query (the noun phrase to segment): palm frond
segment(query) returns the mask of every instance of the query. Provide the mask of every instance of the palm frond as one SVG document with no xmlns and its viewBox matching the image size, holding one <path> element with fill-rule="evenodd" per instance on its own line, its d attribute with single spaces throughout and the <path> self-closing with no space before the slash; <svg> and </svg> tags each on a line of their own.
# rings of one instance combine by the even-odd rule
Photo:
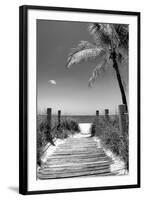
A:
<svg viewBox="0 0 144 200">
<path fill-rule="evenodd" d="M 119 25 L 115 25 L 115 27 L 116 31 L 119 36 L 120 40 L 120 46 L 128 50 L 129 44 L 129 26 L 126 24 L 117 24 Z"/>
<path fill-rule="evenodd" d="M 107 58 L 105 57 L 103 62 L 97 65 L 94 69 L 92 73 L 90 79 L 89 77 L 88 86 L 91 87 L 92 87 L 92 86 L 94 83 L 96 79 L 101 73 L 105 71 L 105 69 L 107 62 Z"/>
<path fill-rule="evenodd" d="M 122 53 L 118 53 L 117 55 L 117 59 L 118 63 L 122 64 L 123 62 L 123 58 L 124 60 Z"/>
<path fill-rule="evenodd" d="M 114 24 L 110 24 L 111 30 L 112 30 L 111 35 L 111 40 L 112 46 L 118 47 L 120 43 L 120 38 L 115 28 L 115 25 Z"/>
<path fill-rule="evenodd" d="M 128 48 L 128 36 L 129 34 L 128 29 L 128 25 L 124 24 L 105 24 L 97 23 L 93 23 L 89 25 L 88 29 L 91 35 L 93 36 L 96 43 L 96 44 L 111 45 L 118 47 L 119 46 L 123 46 L 124 48 Z"/>
<path fill-rule="evenodd" d="M 91 59 L 95 59 L 99 56 L 101 56 L 105 54 L 106 53 L 104 48 L 100 47 L 96 47 L 95 45 L 90 43 L 86 41 L 81 41 L 76 48 L 71 49 L 71 53 L 70 53 L 68 58 L 67 61 L 67 65 L 66 63 L 67 68 L 71 68 L 69 67 L 73 65 L 73 64 L 77 64 L 83 61 L 87 61 L 88 59 L 93 60 Z"/>
<path fill-rule="evenodd" d="M 117 60 L 119 64 L 128 64 L 129 55 L 127 54 L 129 53 L 127 48 L 122 47 L 121 45 L 118 49 L 117 47 Z"/>
<path fill-rule="evenodd" d="M 97 46 L 102 45 L 100 46 L 107 45 L 109 46 L 111 43 L 111 41 L 108 33 L 106 29 L 105 24 L 93 23 L 89 25 L 88 28 L 89 33 L 92 35 L 95 42 Z"/>
<path fill-rule="evenodd" d="M 111 35 L 113 30 L 112 29 L 111 25 L 109 24 L 95 23 L 93 23 L 89 25 L 88 29 L 91 35 L 92 34 L 98 34 L 96 33 L 104 34 L 110 36 Z"/>
</svg>

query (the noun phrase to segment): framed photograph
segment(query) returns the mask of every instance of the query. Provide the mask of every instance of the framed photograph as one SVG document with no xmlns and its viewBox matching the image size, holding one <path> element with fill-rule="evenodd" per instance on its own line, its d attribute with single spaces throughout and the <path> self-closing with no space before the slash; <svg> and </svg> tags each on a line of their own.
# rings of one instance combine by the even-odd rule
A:
<svg viewBox="0 0 144 200">
<path fill-rule="evenodd" d="M 20 103 L 19 160 L 19 192 L 22 194 L 34 194 L 101 190 L 112 189 L 133 188 L 140 187 L 140 12 L 134 12 L 70 8 L 55 7 L 33 6 L 25 5 L 20 7 L 20 25 Z"/>
</svg>

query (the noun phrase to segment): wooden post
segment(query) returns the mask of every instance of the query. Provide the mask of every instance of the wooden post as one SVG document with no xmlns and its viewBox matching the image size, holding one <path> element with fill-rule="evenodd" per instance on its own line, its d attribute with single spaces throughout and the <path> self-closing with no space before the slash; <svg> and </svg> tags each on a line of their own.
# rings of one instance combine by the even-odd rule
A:
<svg viewBox="0 0 144 200">
<path fill-rule="evenodd" d="M 60 126 L 61 120 L 61 110 L 58 110 L 58 126 Z"/>
<path fill-rule="evenodd" d="M 99 117 L 99 110 L 96 110 L 96 116 Z"/>
<path fill-rule="evenodd" d="M 108 118 L 109 116 L 109 109 L 105 109 L 105 117 Z"/>
<path fill-rule="evenodd" d="M 51 117 L 52 113 L 52 109 L 51 108 L 47 108 L 47 121 L 50 129 L 51 131 L 51 123 L 52 115 Z"/>
<path fill-rule="evenodd" d="M 122 104 L 123 105 L 119 105 L 119 126 L 121 134 L 121 135 L 125 135 L 124 134 L 126 130 L 126 122 L 127 124 L 126 119 L 126 113 L 125 115 L 126 111 L 126 105 Z"/>
</svg>

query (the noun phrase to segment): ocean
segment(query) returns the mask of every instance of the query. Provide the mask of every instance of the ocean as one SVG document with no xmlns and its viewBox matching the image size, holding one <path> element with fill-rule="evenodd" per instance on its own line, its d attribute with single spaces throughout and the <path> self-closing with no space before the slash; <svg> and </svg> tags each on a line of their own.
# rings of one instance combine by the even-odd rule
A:
<svg viewBox="0 0 144 200">
<path fill-rule="evenodd" d="M 62 115 L 61 118 L 61 120 L 66 119 L 72 119 L 76 121 L 78 123 L 93 123 L 94 120 L 96 116 L 94 115 Z M 48 116 L 39 114 L 37 116 L 37 120 L 38 124 L 47 119 L 45 118 Z M 56 115 L 52 115 L 52 119 L 53 121 L 57 121 L 57 117 Z M 111 118 L 115 118 L 116 115 L 110 115 Z"/>
</svg>

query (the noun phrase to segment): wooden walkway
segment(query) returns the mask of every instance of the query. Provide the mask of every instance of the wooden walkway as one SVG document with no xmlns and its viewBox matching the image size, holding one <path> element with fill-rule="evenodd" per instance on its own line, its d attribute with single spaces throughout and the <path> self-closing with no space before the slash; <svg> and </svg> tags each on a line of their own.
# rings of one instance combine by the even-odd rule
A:
<svg viewBox="0 0 144 200">
<path fill-rule="evenodd" d="M 98 148 L 97 142 L 91 137 L 87 136 L 88 137 L 71 137 L 67 139 L 64 143 L 58 145 L 58 146 L 54 152 L 47 158 L 46 167 L 42 169 L 41 168 L 36 176 L 40 179 L 44 179 L 63 178 L 77 177 L 90 176 L 101 176 L 112 175 L 111 171 L 110 170 L 110 165 L 112 162 L 111 158 L 108 157 L 104 152 L 102 148 Z"/>
</svg>

